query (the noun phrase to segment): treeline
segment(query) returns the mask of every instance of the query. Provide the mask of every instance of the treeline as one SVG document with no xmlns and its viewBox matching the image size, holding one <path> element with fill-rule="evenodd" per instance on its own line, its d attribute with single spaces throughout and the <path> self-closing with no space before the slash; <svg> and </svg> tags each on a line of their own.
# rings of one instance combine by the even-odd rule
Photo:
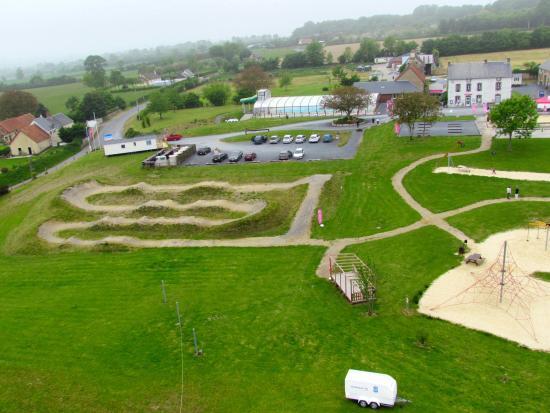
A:
<svg viewBox="0 0 550 413">
<path fill-rule="evenodd" d="M 14 84 L 7 84 L 0 82 L 0 91 L 15 90 L 19 90 L 37 88 L 50 86 L 54 86 L 75 83 L 79 80 L 70 76 L 61 76 L 50 78 L 44 79 L 39 75 L 35 75 L 27 82 L 20 83 Z"/>
<path fill-rule="evenodd" d="M 487 7 L 484 11 L 476 15 L 465 18 L 443 19 L 439 24 L 438 31 L 440 34 L 459 33 L 469 33 L 482 31 L 495 30 L 506 28 L 517 28 L 528 29 L 546 25 L 550 25 L 550 0 L 525 0 L 521 1 L 517 0 L 510 2 L 507 0 L 497 8 L 499 2 Z"/>
<path fill-rule="evenodd" d="M 433 53 L 436 49 L 440 56 L 450 56 L 468 54 L 486 53 L 503 51 L 550 47 L 550 27 L 541 27 L 531 32 L 525 32 L 506 29 L 493 32 L 485 32 L 479 35 L 467 36 L 453 35 L 443 38 L 425 40 L 422 46 L 422 53 Z"/>
</svg>

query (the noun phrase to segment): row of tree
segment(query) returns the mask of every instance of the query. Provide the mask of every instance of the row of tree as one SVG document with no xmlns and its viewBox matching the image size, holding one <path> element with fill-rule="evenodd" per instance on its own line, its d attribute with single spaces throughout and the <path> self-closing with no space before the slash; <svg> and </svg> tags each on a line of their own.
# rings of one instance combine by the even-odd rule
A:
<svg viewBox="0 0 550 413">
<path fill-rule="evenodd" d="M 442 38 L 425 40 L 422 46 L 422 52 L 427 53 L 433 53 L 436 49 L 440 56 L 447 56 L 493 52 L 513 50 L 520 50 L 532 48 L 541 48 L 550 47 L 550 27 L 541 27 L 531 32 L 525 32 L 507 29 L 493 32 L 486 32 L 478 35 L 466 36 L 454 35 Z"/>
<path fill-rule="evenodd" d="M 74 120 L 78 122 L 82 122 L 95 118 L 101 118 L 105 116 L 109 113 L 119 109 L 122 110 L 126 108 L 126 102 L 120 96 L 115 96 L 107 91 L 103 90 L 96 90 L 85 94 L 82 99 L 72 96 L 66 101 L 65 105 L 70 112 L 69 116 Z"/>
</svg>

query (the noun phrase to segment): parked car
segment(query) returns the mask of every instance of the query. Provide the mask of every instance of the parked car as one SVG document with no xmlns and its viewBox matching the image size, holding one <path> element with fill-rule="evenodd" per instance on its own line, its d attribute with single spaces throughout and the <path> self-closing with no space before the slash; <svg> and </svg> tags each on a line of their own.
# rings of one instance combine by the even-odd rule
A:
<svg viewBox="0 0 550 413">
<path fill-rule="evenodd" d="M 323 137 L 323 142 L 325 143 L 329 143 L 333 141 L 333 136 L 330 134 L 325 134 Z"/>
<path fill-rule="evenodd" d="M 297 148 L 296 148 L 293 154 L 293 158 L 296 159 L 303 159 L 305 155 L 304 149 L 301 147 Z"/>
<path fill-rule="evenodd" d="M 266 142 L 267 142 L 267 136 L 263 135 L 257 135 L 253 137 L 251 141 L 256 145 L 260 145 Z"/>
<path fill-rule="evenodd" d="M 295 139 L 295 143 L 299 144 L 304 143 L 305 143 L 306 139 L 306 137 L 305 136 L 300 134 L 301 135 L 297 135 Z"/>
<path fill-rule="evenodd" d="M 294 154 L 290 151 L 281 151 L 279 154 L 279 160 L 287 160 L 292 159 L 293 155 Z"/>
<path fill-rule="evenodd" d="M 249 152 L 251 153 L 246 153 L 244 156 L 244 160 L 247 161 L 253 161 L 257 158 L 257 154 L 254 152 Z"/>
<path fill-rule="evenodd" d="M 227 123 L 232 123 L 239 122 L 239 119 L 235 118 L 231 118 L 224 121 Z"/>
<path fill-rule="evenodd" d="M 171 134 L 166 137 L 166 141 L 178 141 L 182 139 L 183 137 L 182 135 L 178 134 Z"/>
<path fill-rule="evenodd" d="M 211 152 L 211 148 L 206 146 L 204 147 L 199 147 L 197 151 L 197 154 L 202 156 L 207 154 Z"/>
<path fill-rule="evenodd" d="M 269 142 L 271 144 L 277 144 L 279 141 L 280 140 L 278 136 L 276 135 L 274 135 L 270 137 Z"/>
<path fill-rule="evenodd" d="M 288 135 L 284 135 L 282 142 L 284 144 L 289 144 L 293 142 L 293 138 L 292 135 L 286 134 Z"/>
<path fill-rule="evenodd" d="M 212 162 L 217 163 L 221 163 L 226 159 L 228 158 L 228 154 L 224 152 L 220 152 L 222 153 L 215 154 L 212 159 Z"/>
<path fill-rule="evenodd" d="M 231 153 L 230 157 L 229 155 L 228 161 L 234 163 L 239 161 L 243 156 L 243 152 L 241 151 L 238 151 Z"/>
<path fill-rule="evenodd" d="M 312 134 L 309 139 L 309 143 L 318 143 L 320 140 L 320 136 L 317 134 Z"/>
</svg>

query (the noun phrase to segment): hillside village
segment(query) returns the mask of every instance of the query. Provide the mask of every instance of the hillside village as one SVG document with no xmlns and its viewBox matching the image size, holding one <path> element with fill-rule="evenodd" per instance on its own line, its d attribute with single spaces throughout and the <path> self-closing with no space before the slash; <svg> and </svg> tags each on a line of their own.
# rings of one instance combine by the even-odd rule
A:
<svg viewBox="0 0 550 413">
<path fill-rule="evenodd" d="M 7 16 L 0 34 L 25 16 L 31 25 L 37 16 L 64 29 L 62 38 L 54 29 L 41 35 L 53 63 L 39 63 L 39 56 L 12 57 L 11 46 L 27 51 L 25 33 L 0 45 L 0 151 L 0 412 L 349 412 L 364 409 L 411 412 L 547 412 L 550 367 L 550 0 L 497 0 L 484 5 L 402 2 L 369 6 L 350 0 L 337 5 L 319 2 L 317 10 L 285 0 L 269 13 L 238 1 L 225 10 L 161 0 L 155 4 L 134 3 L 135 12 L 109 3 L 109 14 L 118 24 L 107 26 L 107 2 L 96 1 L 97 24 L 110 30 L 70 30 L 89 10 L 79 3 L 70 6 L 10 4 L 0 6 Z M 277 34 L 249 34 L 260 25 L 277 27 Z M 78 49 L 60 51 L 69 31 Z M 303 16 L 304 25 L 289 30 L 293 15 Z M 349 9 L 350 18 L 337 20 L 336 8 Z M 163 16 L 159 26 L 138 23 Z"/>
</svg>

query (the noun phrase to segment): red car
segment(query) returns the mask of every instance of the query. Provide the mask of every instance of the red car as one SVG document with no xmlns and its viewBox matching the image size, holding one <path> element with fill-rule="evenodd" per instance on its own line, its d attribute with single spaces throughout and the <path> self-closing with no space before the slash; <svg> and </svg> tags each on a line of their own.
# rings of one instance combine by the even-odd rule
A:
<svg viewBox="0 0 550 413">
<path fill-rule="evenodd" d="M 183 138 L 183 136 L 179 134 L 171 134 L 166 137 L 166 141 L 178 141 Z"/>
<path fill-rule="evenodd" d="M 252 152 L 250 153 L 246 153 L 244 157 L 244 160 L 247 161 L 253 161 L 255 160 L 257 156 L 256 153 Z"/>
</svg>

